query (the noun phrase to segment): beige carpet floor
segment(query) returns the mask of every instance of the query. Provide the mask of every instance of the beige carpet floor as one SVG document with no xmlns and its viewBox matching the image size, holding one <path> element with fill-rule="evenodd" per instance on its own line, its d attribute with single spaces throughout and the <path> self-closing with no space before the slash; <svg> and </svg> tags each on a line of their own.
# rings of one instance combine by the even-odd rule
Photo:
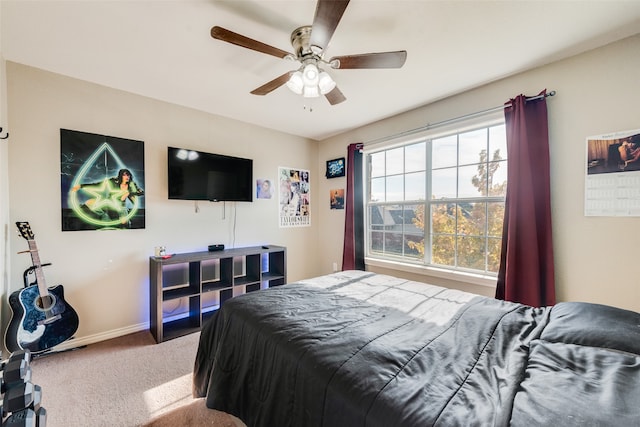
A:
<svg viewBox="0 0 640 427">
<path fill-rule="evenodd" d="M 232 427 L 245 426 L 242 422 L 236 418 L 228 414 L 218 411 L 212 410 L 206 407 L 204 399 L 196 399 L 191 403 L 177 408 L 167 413 L 158 416 L 143 425 L 143 427 L 167 427 L 190 426 Z"/>
<path fill-rule="evenodd" d="M 193 399 L 191 395 L 192 370 L 199 337 L 197 333 L 156 344 L 149 332 L 145 331 L 94 344 L 80 349 L 35 358 L 32 362 L 32 383 L 42 386 L 42 405 L 47 411 L 47 427 L 170 427 L 212 426 L 217 427 L 246 427 L 240 420 L 228 414 L 206 408 L 202 399 Z"/>
</svg>

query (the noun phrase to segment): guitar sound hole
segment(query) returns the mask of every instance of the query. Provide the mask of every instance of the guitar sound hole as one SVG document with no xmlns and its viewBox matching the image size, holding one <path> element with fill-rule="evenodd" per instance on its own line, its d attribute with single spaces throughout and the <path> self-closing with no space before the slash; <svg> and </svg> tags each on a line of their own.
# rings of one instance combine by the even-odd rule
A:
<svg viewBox="0 0 640 427">
<path fill-rule="evenodd" d="M 56 299 L 54 295 L 50 294 L 43 297 L 38 297 L 35 301 L 35 306 L 37 310 L 42 311 L 48 311 L 55 305 L 56 301 Z"/>
</svg>

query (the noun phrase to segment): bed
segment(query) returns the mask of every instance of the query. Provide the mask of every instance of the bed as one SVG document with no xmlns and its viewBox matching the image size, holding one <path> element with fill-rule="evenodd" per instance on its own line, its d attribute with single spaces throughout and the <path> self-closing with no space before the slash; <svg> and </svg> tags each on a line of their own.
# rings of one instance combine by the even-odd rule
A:
<svg viewBox="0 0 640 427">
<path fill-rule="evenodd" d="M 231 298 L 203 327 L 194 365 L 193 396 L 206 398 L 206 406 L 238 416 L 250 427 L 456 426 L 521 426 L 544 425 L 581 426 L 640 426 L 640 314 L 604 305 L 568 302 L 545 308 L 536 308 L 369 272 L 345 271 Z"/>
</svg>

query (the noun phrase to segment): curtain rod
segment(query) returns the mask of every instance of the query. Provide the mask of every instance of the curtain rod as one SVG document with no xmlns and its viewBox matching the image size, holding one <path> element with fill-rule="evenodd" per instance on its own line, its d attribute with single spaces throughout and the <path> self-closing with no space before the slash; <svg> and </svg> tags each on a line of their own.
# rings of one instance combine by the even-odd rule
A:
<svg viewBox="0 0 640 427">
<path fill-rule="evenodd" d="M 373 145 L 395 138 L 409 135 L 438 127 L 479 116 L 500 110 L 511 104 L 511 103 L 495 107 L 449 119 L 438 122 L 427 124 L 421 127 L 398 133 L 393 135 L 380 138 L 363 143 L 364 146 Z M 556 96 L 556 91 L 552 90 L 546 94 L 529 97 L 526 98 L 526 101 L 531 101 L 553 96 Z"/>
</svg>

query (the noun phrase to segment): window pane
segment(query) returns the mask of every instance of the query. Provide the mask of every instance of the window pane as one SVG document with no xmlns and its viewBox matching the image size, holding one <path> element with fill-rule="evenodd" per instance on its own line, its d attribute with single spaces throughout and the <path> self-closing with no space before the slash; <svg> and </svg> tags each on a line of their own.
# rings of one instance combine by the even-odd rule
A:
<svg viewBox="0 0 640 427">
<path fill-rule="evenodd" d="M 493 172 L 492 178 L 489 184 L 489 196 L 506 196 L 507 172 L 507 164 L 506 159 L 502 161 L 489 163 L 489 170 Z"/>
<path fill-rule="evenodd" d="M 385 151 L 376 153 L 370 155 L 371 163 L 371 177 L 379 177 L 384 176 L 385 172 Z"/>
<path fill-rule="evenodd" d="M 405 175 L 405 200 L 424 200 L 426 197 L 426 193 L 425 172 L 418 172 Z"/>
<path fill-rule="evenodd" d="M 432 204 L 431 211 L 431 229 L 433 234 L 444 234 L 442 233 L 454 234 L 456 230 L 456 212 L 455 203 L 439 203 L 437 204 Z"/>
<path fill-rule="evenodd" d="M 438 235 L 434 235 L 432 239 L 432 258 L 431 263 L 446 266 L 455 266 L 455 236 Z"/>
<path fill-rule="evenodd" d="M 395 175 L 397 176 L 386 177 L 386 201 L 400 201 L 404 200 L 403 181 L 403 175 Z"/>
<path fill-rule="evenodd" d="M 426 168 L 426 142 L 410 145 L 405 148 L 405 172 L 409 172 L 424 171 Z"/>
<path fill-rule="evenodd" d="M 383 177 L 381 178 L 372 178 L 370 181 L 370 201 L 375 202 L 385 201 L 385 178 Z"/>
<path fill-rule="evenodd" d="M 422 259 L 424 256 L 424 236 L 425 222 L 424 211 L 425 207 L 424 204 L 418 204 L 414 205 L 404 205 L 404 236 L 405 242 L 404 247 L 405 255 L 414 258 L 418 258 Z"/>
<path fill-rule="evenodd" d="M 488 222 L 487 226 L 488 228 L 487 232 L 488 236 L 498 237 L 502 236 L 502 230 L 504 214 L 505 207 L 504 202 L 493 202 L 487 203 L 488 215 Z"/>
<path fill-rule="evenodd" d="M 402 233 L 386 233 L 384 238 L 385 242 L 385 253 L 400 255 L 402 254 L 403 242 Z"/>
<path fill-rule="evenodd" d="M 406 205 L 404 208 L 404 230 L 405 234 L 424 235 L 424 205 L 420 204 L 421 205 Z"/>
<path fill-rule="evenodd" d="M 460 267 L 480 270 L 484 270 L 485 266 L 485 239 L 477 237 L 465 237 L 463 236 L 458 238 L 458 245 L 457 249 L 458 257 L 458 266 Z"/>
<path fill-rule="evenodd" d="M 432 140 L 432 169 L 455 166 L 457 163 L 457 135 L 454 135 L 446 137 Z"/>
<path fill-rule="evenodd" d="M 451 198 L 456 198 L 456 168 L 447 168 L 449 169 L 432 170 L 432 199 Z"/>
<path fill-rule="evenodd" d="M 494 153 L 499 149 L 499 154 L 502 160 L 507 158 L 507 150 L 506 137 L 505 126 L 503 123 L 502 125 L 496 126 L 489 128 L 489 153 L 491 153 L 491 159 L 493 159 Z"/>
<path fill-rule="evenodd" d="M 382 252 L 383 250 L 383 240 L 384 234 L 381 232 L 371 232 L 370 236 L 370 240 L 371 250 L 375 252 Z"/>
<path fill-rule="evenodd" d="M 393 231 L 397 232 L 402 233 L 404 221 L 403 216 L 403 211 L 402 206 L 398 205 L 392 205 L 384 207 L 384 213 L 385 231 Z"/>
<path fill-rule="evenodd" d="M 486 236 L 486 203 L 482 202 L 471 203 L 469 202 L 460 202 L 458 205 L 458 217 L 457 230 L 459 235 L 482 236 Z"/>
<path fill-rule="evenodd" d="M 487 271 L 497 273 L 499 269 L 501 253 L 502 238 L 489 238 L 487 244 L 488 242 L 488 246 L 487 261 L 488 259 Z"/>
<path fill-rule="evenodd" d="M 414 235 L 405 235 L 405 256 L 418 259 L 422 259 L 424 256 L 424 238 L 421 234 L 420 236 Z"/>
<path fill-rule="evenodd" d="M 462 165 L 476 163 L 480 161 L 480 155 L 483 150 L 486 154 L 487 146 L 487 128 L 477 130 L 460 134 L 459 139 L 459 147 L 460 151 L 459 156 L 459 164 Z"/>
<path fill-rule="evenodd" d="M 399 174 L 403 172 L 404 168 L 404 164 L 403 159 L 404 159 L 403 152 L 403 148 L 402 147 L 393 149 L 386 152 L 386 170 L 385 174 L 388 175 Z"/>
<path fill-rule="evenodd" d="M 464 166 L 459 168 L 459 180 L 458 197 L 460 198 L 477 197 L 482 195 L 486 195 L 486 173 L 478 173 L 478 165 L 472 165 L 470 166 Z"/>
<path fill-rule="evenodd" d="M 383 223 L 383 207 L 381 206 L 371 206 L 369 211 L 370 215 L 369 216 L 369 220 L 371 225 L 382 225 Z"/>
</svg>

